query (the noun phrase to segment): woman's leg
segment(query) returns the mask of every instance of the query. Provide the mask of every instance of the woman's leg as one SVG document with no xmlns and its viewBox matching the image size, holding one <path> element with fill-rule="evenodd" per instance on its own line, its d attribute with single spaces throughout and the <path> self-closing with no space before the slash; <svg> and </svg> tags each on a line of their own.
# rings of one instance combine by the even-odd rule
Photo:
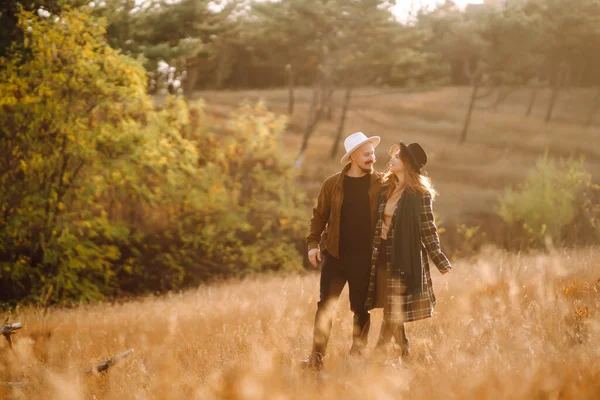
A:
<svg viewBox="0 0 600 400">
<path fill-rule="evenodd" d="M 409 343 L 406 335 L 405 324 L 403 323 L 398 325 L 394 332 L 394 338 L 397 345 L 401 353 L 401 357 L 404 358 L 409 357 L 410 353 Z"/>
<path fill-rule="evenodd" d="M 379 349 L 382 349 L 386 347 L 390 343 L 394 333 L 393 328 L 393 326 L 386 321 L 384 315 L 384 319 L 382 322 L 380 333 L 377 343 L 376 347 Z"/>
<path fill-rule="evenodd" d="M 376 348 L 384 349 L 391 341 L 394 334 L 395 328 L 387 319 L 390 309 L 387 293 L 388 288 L 387 269 L 387 241 L 382 240 L 380 247 L 382 249 L 377 260 L 376 288 L 376 294 L 375 299 L 376 303 L 376 307 L 383 307 L 383 320 Z"/>
</svg>

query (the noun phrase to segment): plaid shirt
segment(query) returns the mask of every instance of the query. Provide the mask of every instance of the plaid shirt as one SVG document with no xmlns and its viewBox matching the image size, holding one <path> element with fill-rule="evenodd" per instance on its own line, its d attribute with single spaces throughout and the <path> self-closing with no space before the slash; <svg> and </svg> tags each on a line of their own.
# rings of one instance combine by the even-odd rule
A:
<svg viewBox="0 0 600 400">
<path fill-rule="evenodd" d="M 394 224 L 396 220 L 398 209 L 396 209 L 387 237 L 387 245 L 385 251 L 387 271 L 386 304 L 384 308 L 384 319 L 390 323 L 399 323 L 413 321 L 431 317 L 436 303 L 427 255 L 429 255 L 437 268 L 441 271 L 451 268 L 451 264 L 441 250 L 439 238 L 434 220 L 431 194 L 427 193 L 422 195 L 422 204 L 420 216 L 421 222 L 421 232 L 423 272 L 423 292 L 416 294 L 406 294 L 406 287 L 394 271 L 395 266 L 391 263 L 392 255 L 392 247 L 394 231 Z M 366 309 L 372 309 L 375 297 L 377 261 L 380 255 L 381 231 L 383 223 L 383 215 L 386 203 L 385 189 L 382 189 L 379 200 L 378 217 L 373 243 L 373 249 L 369 287 L 366 305 Z"/>
</svg>

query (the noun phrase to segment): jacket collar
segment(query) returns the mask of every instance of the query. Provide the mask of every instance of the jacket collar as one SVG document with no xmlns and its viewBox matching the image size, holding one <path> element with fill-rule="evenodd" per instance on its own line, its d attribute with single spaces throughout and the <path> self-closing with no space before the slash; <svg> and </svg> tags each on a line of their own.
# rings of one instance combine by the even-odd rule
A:
<svg viewBox="0 0 600 400">
<path fill-rule="evenodd" d="M 343 188 L 343 183 L 344 177 L 351 166 L 351 163 L 349 163 L 345 165 L 337 179 L 336 183 L 336 187 L 340 189 Z"/>
<path fill-rule="evenodd" d="M 344 188 L 343 187 L 343 184 L 344 178 L 351 166 L 351 163 L 348 163 L 342 170 L 336 181 L 336 182 L 335 186 L 340 189 Z M 370 179 L 371 187 L 375 181 L 381 180 L 378 172 L 377 171 L 373 171 L 370 175 Z"/>
</svg>

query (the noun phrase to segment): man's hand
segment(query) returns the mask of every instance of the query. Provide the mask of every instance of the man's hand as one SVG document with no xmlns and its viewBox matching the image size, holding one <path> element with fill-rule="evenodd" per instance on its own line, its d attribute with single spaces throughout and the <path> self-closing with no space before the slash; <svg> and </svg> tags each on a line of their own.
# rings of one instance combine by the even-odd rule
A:
<svg viewBox="0 0 600 400">
<path fill-rule="evenodd" d="M 309 250 L 308 255 L 309 260 L 311 264 L 312 264 L 314 268 L 317 268 L 317 258 L 319 262 L 320 260 L 321 262 L 321 254 L 319 249 L 317 248 Z"/>
<path fill-rule="evenodd" d="M 448 274 L 451 270 L 452 269 L 448 268 L 446 269 L 442 271 L 441 270 L 442 275 Z"/>
</svg>

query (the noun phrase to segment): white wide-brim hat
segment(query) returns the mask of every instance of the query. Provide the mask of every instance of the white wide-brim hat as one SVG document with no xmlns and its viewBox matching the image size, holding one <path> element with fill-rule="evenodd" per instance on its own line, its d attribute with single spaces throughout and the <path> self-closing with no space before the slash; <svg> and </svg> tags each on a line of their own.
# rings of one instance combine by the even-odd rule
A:
<svg viewBox="0 0 600 400">
<path fill-rule="evenodd" d="M 350 160 L 349 158 L 352 153 L 364 144 L 370 142 L 374 145 L 372 146 L 375 147 L 380 143 L 380 137 L 378 136 L 367 137 L 363 132 L 357 132 L 350 135 L 345 139 L 344 144 L 346 154 L 341 158 L 340 162 L 343 164 L 347 164 Z"/>
</svg>

